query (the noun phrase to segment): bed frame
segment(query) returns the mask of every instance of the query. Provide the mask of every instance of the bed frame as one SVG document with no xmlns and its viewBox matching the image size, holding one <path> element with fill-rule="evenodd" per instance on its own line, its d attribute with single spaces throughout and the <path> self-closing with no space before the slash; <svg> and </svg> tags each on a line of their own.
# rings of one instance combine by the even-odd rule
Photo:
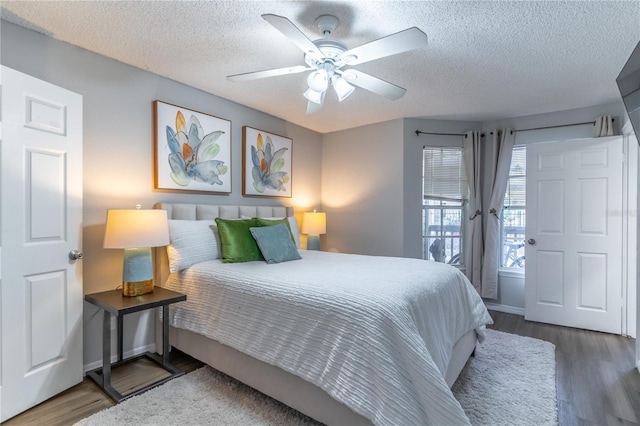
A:
<svg viewBox="0 0 640 426">
<path fill-rule="evenodd" d="M 170 327 L 169 337 L 170 345 L 228 375 L 310 417 L 328 425 L 371 425 L 372 422 L 334 399 L 320 388 L 284 370 L 256 359 L 202 335 L 186 330 Z M 212 220 L 217 217 L 233 219 L 243 216 L 256 217 L 276 217 L 293 216 L 293 208 L 289 207 L 188 204 L 158 203 L 153 207 L 166 210 L 169 219 L 196 220 Z M 447 384 L 451 387 L 475 349 L 477 338 L 476 333 L 472 330 L 461 338 L 454 346 L 451 359 L 445 377 Z M 162 286 L 169 274 L 167 253 L 164 247 L 154 249 L 156 285 Z M 156 350 L 161 353 L 161 328 L 156 322 Z"/>
</svg>

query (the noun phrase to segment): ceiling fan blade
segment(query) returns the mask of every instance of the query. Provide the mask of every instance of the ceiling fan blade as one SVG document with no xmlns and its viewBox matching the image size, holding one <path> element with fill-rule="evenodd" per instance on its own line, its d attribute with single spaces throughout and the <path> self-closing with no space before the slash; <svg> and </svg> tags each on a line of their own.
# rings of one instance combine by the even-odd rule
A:
<svg viewBox="0 0 640 426">
<path fill-rule="evenodd" d="M 302 72 L 313 69 L 309 67 L 303 66 L 293 66 L 295 67 L 290 67 L 275 69 L 260 71 L 246 73 L 227 76 L 227 80 L 234 82 L 246 81 L 289 74 L 293 74 Z"/>
<path fill-rule="evenodd" d="M 355 65 L 384 57 L 402 53 L 411 50 L 423 47 L 427 45 L 427 35 L 416 27 L 412 27 L 402 31 L 373 41 L 346 51 L 341 54 L 341 58 L 349 65 Z"/>
<path fill-rule="evenodd" d="M 406 93 L 406 89 L 354 69 L 349 69 L 341 72 L 343 78 L 351 84 L 370 91 L 391 100 L 396 100 L 402 97 Z"/>
<path fill-rule="evenodd" d="M 306 54 L 312 52 L 322 56 L 324 56 L 317 46 L 303 33 L 288 19 L 284 17 L 272 14 L 263 14 L 262 17 L 273 26 L 288 38 Z"/>
<path fill-rule="evenodd" d="M 308 101 L 306 112 L 306 115 L 310 115 L 315 113 L 321 110 L 323 106 L 325 95 L 325 93 L 323 93 L 321 98 L 321 102 L 320 104 L 310 101 Z"/>
</svg>

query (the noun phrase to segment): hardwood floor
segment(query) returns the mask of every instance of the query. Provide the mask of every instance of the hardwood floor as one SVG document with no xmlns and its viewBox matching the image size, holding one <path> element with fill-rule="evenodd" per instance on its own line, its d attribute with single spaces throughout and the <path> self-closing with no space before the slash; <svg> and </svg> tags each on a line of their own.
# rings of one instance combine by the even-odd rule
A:
<svg viewBox="0 0 640 426">
<path fill-rule="evenodd" d="M 559 425 L 640 425 L 640 375 L 635 368 L 635 340 L 618 336 L 526 321 L 521 316 L 491 311 L 495 323 L 489 328 L 548 341 L 556 345 L 556 360 Z M 24 425 L 69 425 L 114 404 L 92 381 L 85 379 L 82 383 L 2 424 L 7 426 Z M 165 375 L 164 371 L 149 361 L 143 359 L 133 364 L 124 366 L 114 371 L 113 382 L 116 388 L 125 394 Z M 199 368 L 202 363 L 174 349 L 171 354 L 171 362 L 186 372 Z"/>
<path fill-rule="evenodd" d="M 80 420 L 115 404 L 93 381 L 85 377 L 81 383 L 25 412 L 1 424 L 5 426 L 30 425 L 37 426 L 60 426 L 71 425 Z M 127 394 L 146 385 L 169 375 L 166 371 L 153 362 L 145 358 L 141 359 L 113 370 L 112 375 L 112 385 L 123 394 Z M 170 352 L 170 363 L 187 373 L 205 365 L 199 361 L 175 349 Z"/>
<path fill-rule="evenodd" d="M 635 339 L 603 333 L 526 321 L 522 316 L 490 311 L 495 323 L 490 328 L 514 334 L 536 338 L 554 343 L 556 347 L 556 376 L 559 419 L 559 425 L 640 425 L 640 374 L 635 367 Z"/>
</svg>

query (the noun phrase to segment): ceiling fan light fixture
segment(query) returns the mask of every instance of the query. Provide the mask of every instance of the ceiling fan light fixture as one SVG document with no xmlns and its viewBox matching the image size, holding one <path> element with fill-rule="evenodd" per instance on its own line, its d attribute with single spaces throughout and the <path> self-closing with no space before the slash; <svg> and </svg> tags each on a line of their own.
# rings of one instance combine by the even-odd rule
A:
<svg viewBox="0 0 640 426">
<path fill-rule="evenodd" d="M 306 65 L 252 72 L 228 76 L 229 81 L 243 81 L 310 71 L 307 77 L 308 89 L 303 93 L 307 101 L 307 114 L 317 113 L 322 107 L 326 92 L 329 84 L 333 85 L 339 101 L 346 99 L 354 90 L 356 86 L 391 100 L 397 100 L 405 94 L 405 89 L 356 69 L 342 70 L 346 66 L 352 66 L 424 47 L 427 43 L 427 35 L 416 26 L 349 49 L 344 42 L 330 37 L 339 25 L 339 21 L 334 15 L 322 15 L 317 18 L 316 25 L 324 37 L 312 42 L 295 24 L 285 17 L 272 14 L 262 14 L 262 18 L 285 36 L 303 52 Z"/>
<path fill-rule="evenodd" d="M 331 81 L 332 79 L 332 84 L 340 102 L 347 98 L 356 88 L 350 84 L 343 78 L 337 75 L 333 75 Z"/>
<path fill-rule="evenodd" d="M 319 69 L 309 74 L 307 81 L 309 88 L 317 92 L 323 92 L 327 89 L 329 81 L 329 77 L 327 71 L 323 69 Z"/>
<path fill-rule="evenodd" d="M 318 104 L 322 104 L 323 102 L 324 95 L 325 91 L 318 91 L 311 89 L 313 88 L 308 88 L 304 93 L 304 97 L 310 101 L 311 102 Z"/>
</svg>

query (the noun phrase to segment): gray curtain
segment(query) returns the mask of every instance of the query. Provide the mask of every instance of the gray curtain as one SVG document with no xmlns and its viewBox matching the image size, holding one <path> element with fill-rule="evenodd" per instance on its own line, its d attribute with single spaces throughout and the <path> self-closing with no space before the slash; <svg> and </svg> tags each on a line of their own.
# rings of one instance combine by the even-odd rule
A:
<svg viewBox="0 0 640 426">
<path fill-rule="evenodd" d="M 492 148 L 493 156 L 493 166 L 491 181 L 491 196 L 489 204 L 489 214 L 486 219 L 486 229 L 481 280 L 481 296 L 485 298 L 497 299 L 497 288 L 498 270 L 500 261 L 501 245 L 500 219 L 502 212 L 505 193 L 507 186 L 515 137 L 512 129 L 493 130 Z"/>
<path fill-rule="evenodd" d="M 464 158 L 470 192 L 469 197 L 468 219 L 465 225 L 465 231 L 466 235 L 464 256 L 465 254 L 466 275 L 480 295 L 481 293 L 481 279 L 483 243 L 482 226 L 482 209 L 481 176 L 481 135 L 480 131 L 468 131 L 463 138 Z"/>
<path fill-rule="evenodd" d="M 599 137 L 614 136 L 613 127 L 613 121 L 612 116 L 607 115 L 597 117 L 594 124 L 593 135 L 594 138 Z"/>
</svg>

